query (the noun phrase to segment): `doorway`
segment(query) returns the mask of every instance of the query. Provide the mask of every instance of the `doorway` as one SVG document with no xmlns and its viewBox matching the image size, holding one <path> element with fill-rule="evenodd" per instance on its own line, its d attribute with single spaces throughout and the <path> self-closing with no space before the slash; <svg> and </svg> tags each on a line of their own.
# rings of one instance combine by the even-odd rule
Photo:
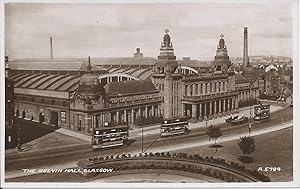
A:
<svg viewBox="0 0 300 189">
<path fill-rule="evenodd" d="M 52 111 L 51 114 L 51 122 L 50 120 L 51 124 L 52 125 L 56 125 L 54 126 L 58 127 L 58 113 L 54 111 Z"/>
</svg>

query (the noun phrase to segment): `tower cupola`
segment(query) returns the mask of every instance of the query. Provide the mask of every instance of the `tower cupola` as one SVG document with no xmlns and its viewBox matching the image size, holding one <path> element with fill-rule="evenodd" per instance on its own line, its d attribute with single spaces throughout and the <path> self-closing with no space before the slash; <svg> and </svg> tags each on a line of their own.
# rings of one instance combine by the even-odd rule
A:
<svg viewBox="0 0 300 189">
<path fill-rule="evenodd" d="M 218 44 L 215 58 L 212 64 L 212 67 L 215 72 L 224 72 L 228 71 L 228 70 L 232 64 L 230 60 L 227 52 L 227 48 L 225 44 L 224 36 L 222 33 L 220 36 L 219 44 Z"/>
<path fill-rule="evenodd" d="M 178 66 L 178 62 L 176 61 L 176 57 L 174 53 L 174 50 L 170 35 L 169 34 L 169 30 L 167 29 L 166 28 L 162 43 L 161 44 L 160 53 L 158 57 L 158 61 L 155 65 L 155 73 L 166 73 L 170 74 L 174 73 Z"/>
<path fill-rule="evenodd" d="M 96 97 L 100 94 L 104 93 L 104 89 L 102 85 L 100 83 L 97 75 L 93 73 L 92 68 L 90 61 L 90 57 L 88 57 L 88 62 L 87 69 L 80 79 L 79 84 L 78 93 L 79 93 L 83 96 L 87 97 L 87 99 L 96 99 Z"/>
</svg>

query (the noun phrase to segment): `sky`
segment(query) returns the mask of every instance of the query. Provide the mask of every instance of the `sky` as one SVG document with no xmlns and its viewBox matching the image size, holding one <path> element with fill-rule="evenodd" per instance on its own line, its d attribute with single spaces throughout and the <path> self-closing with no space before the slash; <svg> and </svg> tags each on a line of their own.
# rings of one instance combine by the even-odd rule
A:
<svg viewBox="0 0 300 189">
<path fill-rule="evenodd" d="M 138 46 L 144 56 L 157 58 L 165 28 L 169 30 L 177 58 L 188 57 L 199 60 L 213 60 L 221 33 L 224 37 L 230 57 L 243 57 L 243 27 L 248 26 L 249 50 L 249 55 L 265 55 L 292 56 L 293 50 L 293 4 L 294 0 L 272 0 L 246 1 L 232 1 L 225 3 L 227 1 L 188 3 L 112 3 L 75 4 L 67 3 L 5 3 L 5 54 L 11 59 L 34 58 L 50 58 L 50 45 L 49 38 L 53 37 L 53 48 L 54 58 L 85 57 L 131 57 Z"/>
</svg>

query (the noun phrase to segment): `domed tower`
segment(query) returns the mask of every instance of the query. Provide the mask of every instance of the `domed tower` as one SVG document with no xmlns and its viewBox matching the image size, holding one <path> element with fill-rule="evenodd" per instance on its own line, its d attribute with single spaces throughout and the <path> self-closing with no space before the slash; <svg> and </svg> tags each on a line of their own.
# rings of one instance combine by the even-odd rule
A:
<svg viewBox="0 0 300 189">
<path fill-rule="evenodd" d="M 154 72 L 156 73 L 173 74 L 177 68 L 178 66 L 178 62 L 176 61 L 176 57 L 174 54 L 173 44 L 172 44 L 170 35 L 168 34 L 169 30 L 167 28 L 165 31 L 165 34 L 163 38 L 163 42 L 161 44 L 160 53 L 158 57 L 158 62 L 154 65 L 155 69 Z"/>
<path fill-rule="evenodd" d="M 77 91 L 75 96 L 77 104 L 78 105 L 82 105 L 81 109 L 90 110 L 91 110 L 102 105 L 103 103 L 103 99 L 105 91 L 105 90 L 102 84 L 100 83 L 97 75 L 93 73 L 90 61 L 90 57 L 88 57 L 88 62 L 87 69 L 80 79 L 79 84 L 78 91 Z"/>
<path fill-rule="evenodd" d="M 212 64 L 212 69 L 213 67 L 214 72 L 227 72 L 229 68 L 230 68 L 232 64 L 227 53 L 227 48 L 225 44 L 225 40 L 223 39 L 224 35 L 222 33 L 220 36 L 221 38 L 218 45 L 215 58 Z"/>
<path fill-rule="evenodd" d="M 168 118 L 177 116 L 181 114 L 181 95 L 181 83 L 182 75 L 179 73 L 174 73 L 178 67 L 178 63 L 174 54 L 173 44 L 172 44 L 170 35 L 168 34 L 169 30 L 166 28 L 162 43 L 161 44 L 160 53 L 158 57 L 158 61 L 154 64 L 153 68 L 152 79 L 153 82 L 160 91 L 160 95 L 163 97 L 163 101 L 161 105 L 161 112 L 164 118 Z M 178 91 L 173 91 L 174 88 L 178 89 Z M 175 87 L 179 85 L 180 87 Z"/>
</svg>

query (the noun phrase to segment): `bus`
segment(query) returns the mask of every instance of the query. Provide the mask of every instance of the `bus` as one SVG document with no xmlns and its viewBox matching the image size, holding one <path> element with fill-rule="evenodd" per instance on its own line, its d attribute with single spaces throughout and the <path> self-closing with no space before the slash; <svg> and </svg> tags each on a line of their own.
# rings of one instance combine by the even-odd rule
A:
<svg viewBox="0 0 300 189">
<path fill-rule="evenodd" d="M 254 107 L 254 117 L 253 119 L 258 121 L 259 120 L 267 119 L 270 118 L 270 105 L 265 105 L 261 104 L 259 105 Z"/>
<path fill-rule="evenodd" d="M 129 126 L 125 125 L 120 125 L 118 126 L 104 127 L 96 128 L 93 130 L 92 141 L 92 149 L 101 149 L 116 146 L 120 146 L 127 145 L 129 134 Z"/>
<path fill-rule="evenodd" d="M 187 134 L 190 132 L 189 127 L 188 117 L 173 117 L 175 118 L 171 118 L 163 119 L 161 125 L 161 130 L 160 128 L 161 133 L 161 137 L 171 136 L 174 135 Z"/>
</svg>

